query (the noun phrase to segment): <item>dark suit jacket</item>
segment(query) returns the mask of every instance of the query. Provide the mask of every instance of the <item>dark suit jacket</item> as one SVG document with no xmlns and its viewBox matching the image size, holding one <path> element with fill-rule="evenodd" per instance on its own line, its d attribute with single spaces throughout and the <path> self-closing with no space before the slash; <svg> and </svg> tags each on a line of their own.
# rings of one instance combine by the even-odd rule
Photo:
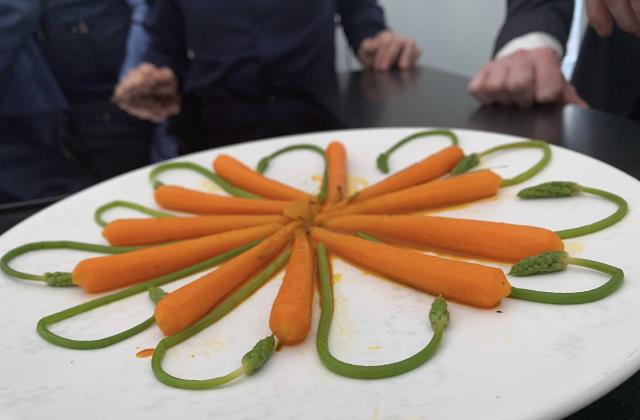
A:
<svg viewBox="0 0 640 420">
<path fill-rule="evenodd" d="M 640 39 L 625 33 L 616 27 L 612 35 L 605 38 L 600 37 L 590 26 L 585 35 L 572 80 L 579 94 L 594 108 L 621 115 L 638 117 L 634 113 L 640 109 Z M 497 51 L 509 41 L 524 34 L 535 31 L 546 32 L 558 39 L 562 44 L 566 44 L 572 21 L 574 0 L 509 0 L 506 20 L 496 40 L 495 51 Z"/>
</svg>

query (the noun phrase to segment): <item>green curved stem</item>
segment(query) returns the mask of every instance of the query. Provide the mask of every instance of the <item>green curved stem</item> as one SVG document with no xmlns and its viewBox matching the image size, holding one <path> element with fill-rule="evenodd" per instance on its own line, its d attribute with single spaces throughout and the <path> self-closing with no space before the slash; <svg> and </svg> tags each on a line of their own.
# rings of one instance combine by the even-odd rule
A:
<svg viewBox="0 0 640 420">
<path fill-rule="evenodd" d="M 160 174 L 171 170 L 182 169 L 193 171 L 207 178 L 216 184 L 226 192 L 233 196 L 245 198 L 258 199 L 262 198 L 233 185 L 215 173 L 197 164 L 190 162 L 170 162 L 156 166 L 149 174 L 149 178 L 154 188 L 158 187 L 163 184 L 157 179 Z"/>
<path fill-rule="evenodd" d="M 590 290 L 578 292 L 548 292 L 517 288 L 513 287 L 509 298 L 552 304 L 581 304 L 596 301 L 604 298 L 610 295 L 620 287 L 624 278 L 624 272 L 619 268 L 592 260 L 569 257 L 566 260 L 567 263 L 584 267 L 599 271 L 610 276 L 610 279 L 603 285 Z"/>
<path fill-rule="evenodd" d="M 367 240 L 372 242 L 379 243 L 385 243 L 382 240 L 374 236 L 373 236 L 361 231 L 359 231 L 355 233 L 355 236 L 359 237 L 359 238 Z"/>
<path fill-rule="evenodd" d="M 17 257 L 33 251 L 60 249 L 64 249 L 84 251 L 99 253 L 114 254 L 123 253 L 139 249 L 139 247 L 117 247 L 95 244 L 71 241 L 45 241 L 25 244 L 11 250 L 4 254 L 0 260 L 0 269 L 6 274 L 13 277 L 25 280 L 47 282 L 54 273 L 46 273 L 43 275 L 25 273 L 11 268 L 9 264 L 13 259 Z"/>
<path fill-rule="evenodd" d="M 623 198 L 615 194 L 605 191 L 593 188 L 581 186 L 582 192 L 590 193 L 606 199 L 612 202 L 618 206 L 617 210 L 612 214 L 596 222 L 578 227 L 574 228 L 557 231 L 555 233 L 562 239 L 566 239 L 578 237 L 593 233 L 604 229 L 620 221 L 628 213 L 628 204 Z"/>
<path fill-rule="evenodd" d="M 105 204 L 97 208 L 94 214 L 94 219 L 98 225 L 103 227 L 110 223 L 103 219 L 103 214 L 114 208 L 118 208 L 118 207 L 130 209 L 152 217 L 162 218 L 163 217 L 174 217 L 173 214 L 157 210 L 132 202 L 120 200 L 116 200 Z"/>
<path fill-rule="evenodd" d="M 320 155 L 325 163 L 325 169 L 323 174 L 323 178 L 318 198 L 320 203 L 323 203 L 326 197 L 328 182 L 328 176 L 326 166 L 326 157 L 324 149 L 318 146 L 311 144 L 298 144 L 294 145 L 291 145 L 278 150 L 269 155 L 262 158 L 259 162 L 256 169 L 257 173 L 263 174 L 267 170 L 270 163 L 275 157 L 294 151 L 302 150 L 306 150 L 314 152 Z"/>
<path fill-rule="evenodd" d="M 417 353 L 401 361 L 388 364 L 368 366 L 358 365 L 343 362 L 333 356 L 329 348 L 329 336 L 334 308 L 333 301 L 333 296 L 329 263 L 326 248 L 323 244 L 318 244 L 317 249 L 318 270 L 320 282 L 321 304 L 322 310 L 317 332 L 316 346 L 318 354 L 323 364 L 331 371 L 339 375 L 359 379 L 377 379 L 395 376 L 408 372 L 422 365 L 432 357 L 441 342 L 446 322 L 433 325 L 434 335 L 427 345 Z"/>
<path fill-rule="evenodd" d="M 219 305 L 212 310 L 204 317 L 194 324 L 180 332 L 161 340 L 156 347 L 151 361 L 153 373 L 159 381 L 169 386 L 177 388 L 196 390 L 210 389 L 226 384 L 247 372 L 247 365 L 235 370 L 227 375 L 211 379 L 197 380 L 180 378 L 167 373 L 162 367 L 162 360 L 168 350 L 203 330 L 223 317 L 257 290 L 282 268 L 289 258 L 291 250 L 284 252 L 262 271 L 251 279 Z"/>
<path fill-rule="evenodd" d="M 518 142 L 501 145 L 488 149 L 478 154 L 479 157 L 483 157 L 496 152 L 501 151 L 520 148 L 542 148 L 543 154 L 540 160 L 530 168 L 510 179 L 502 179 L 501 187 L 511 186 L 519 184 L 531 178 L 536 175 L 547 166 L 551 158 L 551 150 L 547 142 L 537 140 L 532 141 Z"/>
<path fill-rule="evenodd" d="M 407 143 L 418 138 L 434 136 L 447 136 L 451 141 L 452 145 L 458 145 L 459 141 L 457 135 L 450 130 L 430 130 L 426 131 L 421 131 L 410 135 L 404 138 L 399 141 L 385 152 L 381 153 L 377 158 L 377 166 L 380 171 L 385 174 L 389 173 L 388 159 L 392 153 Z"/>
<path fill-rule="evenodd" d="M 95 299 L 44 317 L 38 321 L 36 329 L 39 335 L 48 342 L 61 347 L 80 350 L 86 350 L 103 348 L 124 340 L 135 335 L 144 330 L 154 323 L 154 316 L 149 318 L 131 328 L 108 337 L 94 340 L 78 340 L 66 338 L 58 335 L 49 330 L 48 327 L 54 324 L 100 307 L 126 298 L 147 290 L 151 287 L 157 287 L 170 282 L 213 267 L 238 255 L 256 245 L 257 241 L 232 250 L 178 271 L 140 283 L 112 294 Z"/>
</svg>

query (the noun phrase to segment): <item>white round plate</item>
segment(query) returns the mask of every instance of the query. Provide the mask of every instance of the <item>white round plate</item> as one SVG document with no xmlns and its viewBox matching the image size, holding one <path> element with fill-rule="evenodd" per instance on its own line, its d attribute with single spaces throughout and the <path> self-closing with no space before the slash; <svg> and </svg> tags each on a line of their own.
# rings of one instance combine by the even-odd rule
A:
<svg viewBox="0 0 640 420">
<path fill-rule="evenodd" d="M 525 224 L 561 229 L 588 223 L 612 212 L 615 206 L 599 198 L 589 196 L 558 200 L 523 201 L 514 196 L 521 188 L 549 180 L 568 180 L 614 192 L 626 198 L 632 207 L 625 220 L 604 231 L 566 242 L 566 249 L 574 256 L 599 260 L 625 269 L 625 284 L 609 298 L 586 305 L 556 306 L 506 299 L 494 310 L 481 310 L 450 303 L 451 321 L 439 351 L 427 364 L 407 374 L 390 379 L 367 381 L 342 378 L 324 369 L 315 353 L 315 326 L 303 344 L 276 352 L 261 372 L 214 391 L 188 391 L 173 389 L 155 381 L 148 358 L 136 358 L 137 351 L 153 347 L 163 336 L 155 326 L 137 336 L 103 350 L 77 351 L 55 347 L 37 336 L 34 325 L 43 316 L 94 298 L 81 290 L 49 288 L 0 275 L 2 337 L 0 344 L 0 419 L 48 419 L 93 418 L 174 420 L 203 418 L 242 419 L 538 419 L 562 417 L 581 408 L 616 386 L 640 368 L 640 335 L 634 333 L 640 323 L 640 260 L 635 249 L 640 232 L 635 204 L 640 202 L 640 183 L 619 170 L 576 152 L 553 146 L 553 161 L 543 172 L 523 185 L 502 189 L 498 197 L 440 212 L 447 215 Z M 389 363 L 413 354 L 432 337 L 427 315 L 433 297 L 363 272 L 339 260 L 334 260 L 336 312 L 330 341 L 333 352 L 345 361 L 367 364 Z M 206 379 L 238 368 L 241 356 L 268 332 L 270 306 L 280 284 L 282 273 L 225 318 L 168 353 L 164 367 L 173 374 Z M 147 179 L 150 168 L 143 168 L 96 185 L 42 211 L 0 236 L 0 254 L 27 242 L 64 239 L 105 243 L 92 217 L 95 208 L 108 201 L 122 198 L 153 207 L 152 190 Z M 348 149 L 351 182 L 357 189 L 383 178 L 374 165 L 376 156 L 415 128 L 323 132 L 247 143 L 180 157 L 209 167 L 216 154 L 229 153 L 252 167 L 263 156 L 283 146 L 303 142 L 322 146 L 338 138 Z M 73 338 L 97 338 L 126 328 L 148 317 L 153 307 L 146 296 L 140 295 L 57 325 L 53 330 Z M 316 154 L 301 152 L 275 159 L 266 174 L 310 192 L 317 190 L 323 164 Z M 573 267 L 564 273 L 511 280 L 515 286 L 558 291 L 584 290 L 602 284 L 607 278 L 595 272 Z M 68 271 L 87 253 L 48 251 L 17 258 L 15 267 L 29 272 Z M 483 163 L 507 178 L 538 160 L 539 150 L 520 150 L 491 156 Z M 405 166 L 447 145 L 446 139 L 426 138 L 413 141 L 391 157 L 392 171 Z M 520 139 L 510 136 L 456 129 L 466 153 Z M 214 186 L 191 174 L 175 173 L 162 178 L 213 192 Z M 169 291 L 188 281 L 183 280 L 166 287 Z M 320 313 L 317 304 L 314 309 L 314 325 Z M 131 213 L 113 212 L 111 218 Z"/>
</svg>

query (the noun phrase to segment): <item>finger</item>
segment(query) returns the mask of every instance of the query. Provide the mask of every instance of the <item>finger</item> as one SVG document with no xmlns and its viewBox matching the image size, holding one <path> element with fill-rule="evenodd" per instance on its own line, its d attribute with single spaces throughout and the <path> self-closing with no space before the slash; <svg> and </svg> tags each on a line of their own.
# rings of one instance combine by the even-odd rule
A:
<svg viewBox="0 0 640 420">
<path fill-rule="evenodd" d="M 375 52 L 377 43 L 371 38 L 367 38 L 362 42 L 360 47 L 358 51 L 358 56 L 362 64 L 366 68 L 370 68 L 373 63 L 373 59 L 375 56 Z"/>
<path fill-rule="evenodd" d="M 154 89 L 154 94 L 163 96 L 166 95 L 176 95 L 178 88 L 178 82 L 173 71 L 168 68 L 160 69 L 156 75 L 156 83 Z"/>
<path fill-rule="evenodd" d="M 634 33 L 640 32 L 640 24 L 632 8 L 629 0 L 606 0 L 609 11 L 617 24 L 623 31 L 630 33 Z"/>
<path fill-rule="evenodd" d="M 508 105 L 514 103 L 509 96 L 506 85 L 509 69 L 507 60 L 497 60 L 495 65 L 491 67 L 491 70 L 484 83 L 484 92 L 489 98 L 489 104 L 496 103 L 502 105 Z"/>
<path fill-rule="evenodd" d="M 382 47 L 376 55 L 375 65 L 375 69 L 385 71 L 389 69 L 396 61 L 401 51 L 402 47 L 402 42 L 395 40 L 391 40 Z"/>
<path fill-rule="evenodd" d="M 631 0 L 630 4 L 633 11 L 637 20 L 640 21 L 640 0 Z M 636 32 L 633 34 L 639 37 L 640 37 L 640 32 Z"/>
<path fill-rule="evenodd" d="M 566 82 L 563 89 L 563 101 L 566 103 L 570 103 L 575 104 L 583 108 L 589 108 L 588 104 L 583 98 L 579 96 L 574 86 L 568 82 Z"/>
<path fill-rule="evenodd" d="M 154 66 L 144 63 L 128 75 L 122 83 L 123 85 L 121 91 L 121 99 L 127 101 L 139 96 L 143 96 L 151 94 L 154 82 L 152 76 L 155 71 Z"/>
<path fill-rule="evenodd" d="M 543 48 L 532 51 L 532 62 L 534 66 L 534 72 L 535 86 L 534 97 L 536 102 L 546 104 L 560 101 L 562 97 L 562 91 L 565 80 L 561 72 L 559 59 L 557 53 L 550 48 Z"/>
<path fill-rule="evenodd" d="M 525 107 L 531 106 L 534 101 L 534 86 L 535 82 L 533 65 L 530 60 L 530 53 L 523 51 L 519 51 L 508 56 L 509 70 L 507 74 L 506 87 L 510 97 L 518 106 Z"/>
<path fill-rule="evenodd" d="M 485 82 L 490 70 L 491 62 L 482 68 L 472 79 L 468 86 L 469 92 L 479 101 L 484 104 L 489 104 L 491 100 L 490 96 L 486 94 L 484 87 L 485 86 Z"/>
<path fill-rule="evenodd" d="M 586 10 L 589 21 L 591 25 L 599 35 L 605 37 L 610 35 L 613 29 L 613 21 L 605 3 L 605 0 L 586 0 Z"/>
<path fill-rule="evenodd" d="M 361 44 L 359 50 L 363 53 L 370 53 L 375 52 L 376 49 L 379 48 L 381 42 L 381 38 L 377 38 L 373 37 L 375 38 L 367 38 L 361 42 Z"/>
<path fill-rule="evenodd" d="M 402 50 L 399 58 L 398 63 L 399 68 L 403 69 L 407 69 L 413 66 L 417 60 L 416 55 L 417 57 L 417 47 L 413 41 L 408 41 L 404 46 Z"/>
</svg>

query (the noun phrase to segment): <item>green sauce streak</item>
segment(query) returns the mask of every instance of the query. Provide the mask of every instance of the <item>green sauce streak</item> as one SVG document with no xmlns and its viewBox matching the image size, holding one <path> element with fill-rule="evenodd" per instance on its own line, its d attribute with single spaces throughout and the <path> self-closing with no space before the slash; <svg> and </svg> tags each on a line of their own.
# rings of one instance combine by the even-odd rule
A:
<svg viewBox="0 0 640 420">
<path fill-rule="evenodd" d="M 317 249 L 318 269 L 320 281 L 321 304 L 322 310 L 318 328 L 316 343 L 317 352 L 323 364 L 331 371 L 339 375 L 359 379 L 377 379 L 395 376 L 408 372 L 422 365 L 432 357 L 441 342 L 445 328 L 448 324 L 449 318 L 446 301 L 440 296 L 435 299 L 432 305 L 429 316 L 434 335 L 427 345 L 417 353 L 410 357 L 398 362 L 388 364 L 368 366 L 358 365 L 343 362 L 334 357 L 329 350 L 329 336 L 334 308 L 332 286 L 330 276 L 330 269 L 326 249 L 323 244 L 318 244 Z"/>
<path fill-rule="evenodd" d="M 61 347 L 80 350 L 87 350 L 107 347 L 133 336 L 151 326 L 155 321 L 153 316 L 147 319 L 131 328 L 111 336 L 94 340 L 76 340 L 62 337 L 50 331 L 48 327 L 54 324 L 100 307 L 109 304 L 162 285 L 183 277 L 214 267 L 242 253 L 256 245 L 258 241 L 237 248 L 184 269 L 140 283 L 112 294 L 95 299 L 44 317 L 38 321 L 36 329 L 39 335 L 48 342 Z"/>
<path fill-rule="evenodd" d="M 530 168 L 514 177 L 509 179 L 503 179 L 500 187 L 505 187 L 519 184 L 531 178 L 536 175 L 546 167 L 550 161 L 551 157 L 551 150 L 549 146 L 546 142 L 538 140 L 532 140 L 530 141 L 511 143 L 497 146 L 486 150 L 478 154 L 469 155 L 459 162 L 452 170 L 452 174 L 461 174 L 473 168 L 480 162 L 480 158 L 499 151 L 524 148 L 539 148 L 543 150 L 543 155 L 539 161 Z"/>
<path fill-rule="evenodd" d="M 610 276 L 609 280 L 601 286 L 590 290 L 577 292 L 546 292 L 512 287 L 510 298 L 552 304 L 582 304 L 600 300 L 610 295 L 620 287 L 624 278 L 624 272 L 619 268 L 595 261 L 571 257 L 565 252 L 549 252 L 522 260 L 513 266 L 510 275 L 519 276 L 525 276 L 562 271 L 570 264 L 585 267 L 599 271 Z"/>
<path fill-rule="evenodd" d="M 56 272 L 41 275 L 25 273 L 11 268 L 9 264 L 14 258 L 34 251 L 60 249 L 75 250 L 109 254 L 116 254 L 128 252 L 139 249 L 139 247 L 115 247 L 103 245 L 71 241 L 45 241 L 25 244 L 8 251 L 0 260 L 0 269 L 6 274 L 13 277 L 26 280 L 45 282 L 51 286 L 61 287 L 64 286 L 73 286 L 66 279 L 70 279 L 70 273 Z"/>
<path fill-rule="evenodd" d="M 200 332 L 220 319 L 232 310 L 269 280 L 272 276 L 280 270 L 288 260 L 291 251 L 287 250 L 272 262 L 267 268 L 251 279 L 219 305 L 212 310 L 204 317 L 194 324 L 180 332 L 161 340 L 156 347 L 152 359 L 152 370 L 158 380 L 171 387 L 194 390 L 199 390 L 215 388 L 226 384 L 243 375 L 251 375 L 263 366 L 275 348 L 275 341 L 272 337 L 268 337 L 258 342 L 255 347 L 242 358 L 242 366 L 227 375 L 211 379 L 197 380 L 178 378 L 164 371 L 162 367 L 162 360 L 169 349 Z"/>
<path fill-rule="evenodd" d="M 104 213 L 114 208 L 126 208 L 137 211 L 148 216 L 159 218 L 168 217 L 174 217 L 173 214 L 149 208 L 133 202 L 117 200 L 105 204 L 97 208 L 94 214 L 94 219 L 98 225 L 104 227 L 110 222 L 105 221 L 103 217 Z"/>
<path fill-rule="evenodd" d="M 402 139 L 385 152 L 382 153 L 378 156 L 376 161 L 378 169 L 383 173 L 388 174 L 390 170 L 389 167 L 388 160 L 392 153 L 407 143 L 418 138 L 434 136 L 444 136 L 449 138 L 453 146 L 458 145 L 459 141 L 457 135 L 453 132 L 449 130 L 431 130 L 427 131 L 423 131 L 412 134 Z"/>
<path fill-rule="evenodd" d="M 156 166 L 149 174 L 149 179 L 155 189 L 164 184 L 156 179 L 160 174 L 170 170 L 183 169 L 192 171 L 204 176 L 216 184 L 226 192 L 233 196 L 245 198 L 258 199 L 263 198 L 237 187 L 225 180 L 215 173 L 197 164 L 190 162 L 171 162 Z"/>
<path fill-rule="evenodd" d="M 612 214 L 593 223 L 574 228 L 557 231 L 555 233 L 562 239 L 568 239 L 582 236 L 600 231 L 622 220 L 628 212 L 628 203 L 621 197 L 615 194 L 595 188 L 586 187 L 572 182 L 555 181 L 542 184 L 524 189 L 518 193 L 518 197 L 525 199 L 554 198 L 561 198 L 574 196 L 581 192 L 588 193 L 601 197 L 617 205 L 617 210 Z"/>
<path fill-rule="evenodd" d="M 325 163 L 325 169 L 323 174 L 323 178 L 318 198 L 320 203 L 323 203 L 326 197 L 328 185 L 328 178 L 326 166 L 326 157 L 324 149 L 318 146 L 311 144 L 298 144 L 294 145 L 288 146 L 278 150 L 269 155 L 261 158 L 257 166 L 256 171 L 261 174 L 264 174 L 272 160 L 278 156 L 293 151 L 305 150 L 314 152 L 320 155 Z"/>
</svg>

